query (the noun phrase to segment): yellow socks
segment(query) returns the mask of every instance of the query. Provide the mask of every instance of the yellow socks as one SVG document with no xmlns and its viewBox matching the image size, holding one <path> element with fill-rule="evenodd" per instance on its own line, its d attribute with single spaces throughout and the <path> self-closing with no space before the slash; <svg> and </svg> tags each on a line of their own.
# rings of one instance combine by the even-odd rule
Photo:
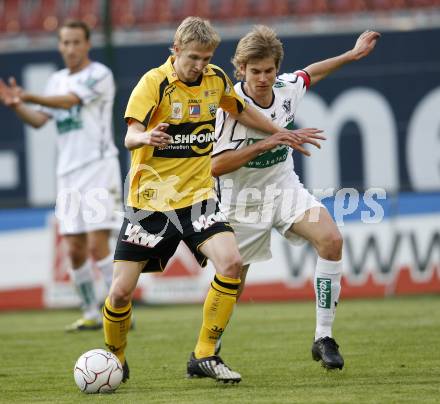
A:
<svg viewBox="0 0 440 404">
<path fill-rule="evenodd" d="M 125 361 L 125 348 L 127 344 L 127 334 L 130 327 L 131 319 L 131 302 L 123 308 L 115 308 L 111 306 L 109 298 L 107 296 L 103 309 L 103 326 L 106 346 L 118 357 L 123 365 Z"/>
<path fill-rule="evenodd" d="M 232 314 L 236 301 L 237 292 L 241 281 L 240 279 L 229 278 L 218 274 L 216 274 L 206 297 L 203 309 L 203 322 L 198 341 L 194 352 L 197 359 L 214 355 L 216 342 L 220 337 L 225 329 Z"/>
</svg>

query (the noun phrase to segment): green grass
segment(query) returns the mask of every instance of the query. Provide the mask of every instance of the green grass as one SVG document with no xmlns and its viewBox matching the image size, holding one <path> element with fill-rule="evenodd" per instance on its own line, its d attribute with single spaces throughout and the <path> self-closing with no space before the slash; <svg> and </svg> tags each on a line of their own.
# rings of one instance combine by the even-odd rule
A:
<svg viewBox="0 0 440 404">
<path fill-rule="evenodd" d="M 347 363 L 343 371 L 327 371 L 311 359 L 310 349 L 314 330 L 314 306 L 312 302 L 265 304 L 239 304 L 224 339 L 222 355 L 228 364 L 242 374 L 244 380 L 238 385 L 222 385 L 210 379 L 189 380 L 184 377 L 186 360 L 195 343 L 201 319 L 201 306 L 140 307 L 136 309 L 137 329 L 129 335 L 128 356 L 132 378 L 112 395 L 85 395 L 78 390 L 73 380 L 73 365 L 80 354 L 90 349 L 103 346 L 101 331 L 67 335 L 63 330 L 64 325 L 76 319 L 77 311 L 52 311 L 9 313 L 1 313 L 0 340 L 0 403 L 71 403 L 75 402 L 102 403 L 275 403 L 439 403 L 440 379 L 440 295 L 379 300 L 345 300 L 339 305 L 335 327 L 335 335 Z"/>
</svg>

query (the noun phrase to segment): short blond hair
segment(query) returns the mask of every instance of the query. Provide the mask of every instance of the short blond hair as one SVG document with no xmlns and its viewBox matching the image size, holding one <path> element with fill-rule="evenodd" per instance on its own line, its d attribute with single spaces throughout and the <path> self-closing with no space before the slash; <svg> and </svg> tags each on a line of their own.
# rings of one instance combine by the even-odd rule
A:
<svg viewBox="0 0 440 404">
<path fill-rule="evenodd" d="M 220 37 L 208 20 L 205 20 L 199 17 L 190 16 L 184 19 L 177 29 L 174 38 L 174 45 L 183 48 L 188 44 L 194 41 L 207 49 L 214 50 L 217 48 L 220 42 Z"/>
<path fill-rule="evenodd" d="M 257 25 L 246 35 L 238 43 L 235 54 L 231 61 L 235 68 L 234 75 L 237 79 L 241 80 L 244 78 L 240 71 L 240 66 L 245 65 L 252 60 L 258 60 L 270 57 L 273 57 L 277 70 L 279 69 L 284 55 L 282 42 L 278 38 L 274 30 L 264 25 Z"/>
</svg>

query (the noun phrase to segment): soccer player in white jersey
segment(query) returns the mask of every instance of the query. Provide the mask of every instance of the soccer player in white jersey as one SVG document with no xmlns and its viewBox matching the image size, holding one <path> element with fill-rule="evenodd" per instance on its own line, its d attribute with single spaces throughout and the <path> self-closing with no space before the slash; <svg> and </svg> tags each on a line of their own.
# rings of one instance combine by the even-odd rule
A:
<svg viewBox="0 0 440 404">
<path fill-rule="evenodd" d="M 9 78 L 9 85 L 0 79 L 0 100 L 14 111 L 18 117 L 26 123 L 36 128 L 43 126 L 50 118 L 55 120 L 58 132 L 57 190 L 56 216 L 59 220 L 59 231 L 67 241 L 68 253 L 72 267 L 71 276 L 75 284 L 82 302 L 83 316 L 65 329 L 68 331 L 97 329 L 102 327 L 101 315 L 94 289 L 94 280 L 92 270 L 92 262 L 100 269 L 107 286 L 111 285 L 113 269 L 113 258 L 109 245 L 110 230 L 119 227 L 122 220 L 118 220 L 117 210 L 122 210 L 121 183 L 118 153 L 113 140 L 112 125 L 112 111 L 115 92 L 115 87 L 112 72 L 104 64 L 89 60 L 90 40 L 90 31 L 87 25 L 80 21 L 70 20 L 61 26 L 59 33 L 59 49 L 66 67 L 52 74 L 48 81 L 44 95 L 31 94 L 18 86 L 14 78 Z M 24 103 L 36 104 L 38 108 L 32 108 Z"/>
<path fill-rule="evenodd" d="M 239 296 L 243 289 L 245 277 L 250 264 L 271 258 L 270 241 L 271 230 L 275 229 L 294 245 L 307 240 L 316 248 L 318 256 L 314 278 L 316 301 L 316 328 L 312 351 L 313 359 L 322 361 L 323 366 L 330 369 L 343 368 L 344 362 L 331 332 L 341 287 L 340 283 L 342 268 L 342 237 L 334 221 L 324 206 L 305 189 L 294 171 L 291 150 L 280 135 L 269 136 L 242 125 L 222 110 L 217 110 L 216 141 L 213 152 L 212 173 L 217 179 L 218 193 L 228 219 L 236 234 L 243 263 Z M 293 125 L 297 106 L 308 88 L 345 64 L 365 57 L 373 50 L 379 36 L 377 32 L 367 31 L 360 35 L 353 49 L 339 56 L 315 63 L 302 70 L 277 76 L 283 56 L 283 46 L 273 30 L 265 26 L 257 26 L 240 40 L 232 60 L 236 76 L 240 81 L 235 86 L 236 92 L 277 124 L 290 129 Z"/>
</svg>

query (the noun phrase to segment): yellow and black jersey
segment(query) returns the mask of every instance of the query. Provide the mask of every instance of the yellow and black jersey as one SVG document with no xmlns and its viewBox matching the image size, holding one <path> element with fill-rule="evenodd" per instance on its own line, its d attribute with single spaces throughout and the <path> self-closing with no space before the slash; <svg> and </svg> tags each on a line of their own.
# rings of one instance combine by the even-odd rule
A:
<svg viewBox="0 0 440 404">
<path fill-rule="evenodd" d="M 161 123 L 169 123 L 169 128 L 165 131 L 173 137 L 173 143 L 164 148 L 145 146 L 131 151 L 130 189 L 127 204 L 143 210 L 166 211 L 189 206 L 213 196 L 213 180 L 211 174 L 211 153 L 214 140 L 216 111 L 218 107 L 234 114 L 240 113 L 245 107 L 243 99 L 237 95 L 229 78 L 219 67 L 210 64 L 205 68 L 198 81 L 191 83 L 183 83 L 178 77 L 173 66 L 172 55 L 165 64 L 146 73 L 135 87 L 130 97 L 125 114 L 125 120 L 134 119 L 146 126 L 148 132 Z"/>
</svg>

